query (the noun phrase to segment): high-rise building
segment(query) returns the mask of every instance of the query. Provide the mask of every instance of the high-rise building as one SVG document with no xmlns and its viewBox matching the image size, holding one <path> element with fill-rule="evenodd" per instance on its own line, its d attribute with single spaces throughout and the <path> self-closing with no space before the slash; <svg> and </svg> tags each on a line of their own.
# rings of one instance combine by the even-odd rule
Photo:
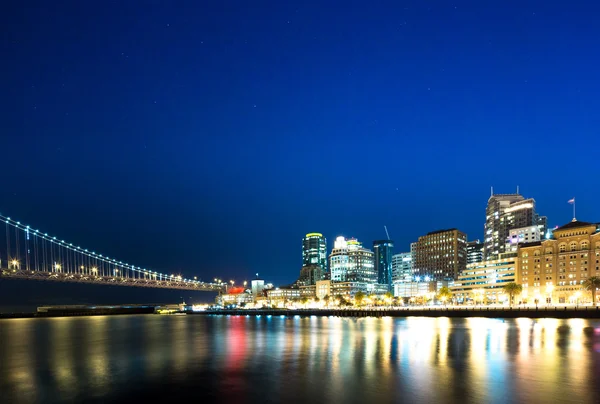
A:
<svg viewBox="0 0 600 404">
<path fill-rule="evenodd" d="M 340 282 L 363 282 L 371 284 L 377 283 L 377 276 L 374 265 L 374 255 L 371 250 L 363 248 L 361 243 L 355 239 L 346 240 L 344 237 L 338 237 L 335 241 L 334 247 L 330 255 L 330 273 L 331 281 Z"/>
<path fill-rule="evenodd" d="M 467 243 L 467 265 L 470 264 L 479 262 L 483 261 L 483 249 L 484 245 L 479 240 L 475 240 Z"/>
<path fill-rule="evenodd" d="M 545 234 L 547 225 L 547 218 L 538 215 L 535 208 L 535 200 L 531 198 L 526 199 L 521 195 L 517 193 L 515 194 L 494 194 L 489 198 L 486 210 L 486 220 L 484 228 L 484 260 L 496 260 L 502 253 L 506 252 L 506 240 L 511 229 L 533 226 L 538 226 L 541 234 Z"/>
<path fill-rule="evenodd" d="M 392 279 L 394 283 L 399 282 L 410 282 L 412 278 L 413 265 L 411 252 L 407 252 L 396 254 L 392 256 Z"/>
<path fill-rule="evenodd" d="M 466 268 L 467 255 L 466 248 L 466 234 L 456 229 L 450 229 L 431 232 L 424 236 L 419 237 L 416 247 L 414 266 L 414 275 L 421 280 L 445 280 L 450 278 L 455 279 L 461 271 Z"/>
<path fill-rule="evenodd" d="M 394 245 L 392 240 L 377 240 L 373 242 L 373 248 L 375 259 L 375 271 L 377 274 L 378 283 L 381 285 L 387 285 L 388 291 L 392 292 L 392 263 L 393 249 Z"/>
<path fill-rule="evenodd" d="M 320 265 L 324 274 L 327 270 L 327 247 L 326 238 L 320 233 L 307 233 L 303 239 L 302 250 L 303 267 L 314 265 Z"/>
</svg>

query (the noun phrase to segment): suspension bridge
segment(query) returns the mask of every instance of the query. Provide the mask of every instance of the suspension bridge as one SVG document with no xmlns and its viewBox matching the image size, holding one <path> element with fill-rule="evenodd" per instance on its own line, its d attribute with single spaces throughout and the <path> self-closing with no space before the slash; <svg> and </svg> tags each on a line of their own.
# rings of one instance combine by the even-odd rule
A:
<svg viewBox="0 0 600 404">
<path fill-rule="evenodd" d="M 221 281 L 210 283 L 184 278 L 180 275 L 166 274 L 146 269 L 108 257 L 61 240 L 0 214 L 0 221 L 5 223 L 5 235 L 0 231 L 0 279 L 20 279 L 110 285 L 219 292 L 226 290 L 227 284 Z"/>
</svg>

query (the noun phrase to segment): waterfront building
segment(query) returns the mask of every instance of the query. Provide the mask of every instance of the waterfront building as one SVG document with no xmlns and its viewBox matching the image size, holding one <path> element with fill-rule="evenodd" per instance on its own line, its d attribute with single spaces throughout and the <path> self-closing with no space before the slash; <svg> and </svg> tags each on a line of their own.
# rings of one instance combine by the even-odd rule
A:
<svg viewBox="0 0 600 404">
<path fill-rule="evenodd" d="M 392 292 L 392 263 L 393 249 L 394 245 L 392 240 L 375 240 L 373 244 L 375 271 L 377 275 L 377 282 L 381 285 L 387 285 L 387 290 Z"/>
<path fill-rule="evenodd" d="M 508 298 L 505 294 L 503 289 L 505 285 L 512 282 L 516 282 L 517 259 L 514 257 L 507 257 L 501 259 L 484 261 L 468 264 L 465 270 L 461 271 L 458 277 L 450 289 L 454 297 L 455 302 L 462 304 L 468 301 L 479 303 L 504 303 Z M 515 302 L 521 300 L 515 297 Z"/>
<path fill-rule="evenodd" d="M 526 243 L 536 242 L 540 241 L 543 235 L 540 231 L 539 226 L 535 225 L 534 226 L 530 226 L 519 228 L 509 230 L 509 235 L 505 243 L 505 253 L 517 254 L 518 249 L 518 245 Z"/>
<path fill-rule="evenodd" d="M 412 254 L 413 253 L 409 252 L 402 253 L 396 254 L 392 256 L 392 280 L 395 284 L 395 282 L 410 282 L 412 279 L 413 267 Z"/>
<path fill-rule="evenodd" d="M 538 226 L 541 234 L 545 234 L 547 226 L 547 219 L 536 212 L 535 201 L 533 198 L 526 199 L 521 195 L 517 193 L 515 194 L 492 194 L 488 201 L 486 209 L 486 220 L 484 228 L 484 260 L 493 260 L 498 258 L 502 253 L 506 252 L 506 241 L 509 236 L 509 230 L 531 226 Z"/>
<path fill-rule="evenodd" d="M 302 246 L 302 263 L 303 267 L 314 265 L 320 266 L 324 275 L 327 271 L 327 247 L 326 238 L 320 233 L 307 233 L 303 239 Z"/>
<path fill-rule="evenodd" d="M 484 244 L 478 240 L 471 241 L 467 243 L 467 265 L 470 264 L 483 261 L 483 250 Z"/>
<path fill-rule="evenodd" d="M 216 297 L 215 301 L 217 305 L 226 306 L 243 306 L 250 303 L 254 301 L 253 294 L 244 292 L 242 293 L 233 293 L 221 294 Z"/>
<path fill-rule="evenodd" d="M 301 293 L 299 288 L 275 288 L 267 290 L 267 298 L 272 304 L 275 303 L 293 300 L 301 297 Z"/>
<path fill-rule="evenodd" d="M 573 219 L 573 221 L 555 229 L 553 233 L 553 239 L 548 239 L 521 245 L 518 250 L 519 266 L 517 273 L 517 282 L 522 284 L 523 288 L 522 296 L 523 300 L 529 303 L 564 303 L 591 302 L 591 293 L 582 290 L 582 285 L 589 277 L 600 276 L 600 230 L 598 224 L 579 221 Z"/>
<path fill-rule="evenodd" d="M 458 275 L 466 266 L 467 255 L 466 248 L 466 234 L 454 228 L 455 229 L 441 230 L 428 233 L 424 236 L 419 237 L 416 247 L 414 266 L 414 275 L 417 280 L 436 280 L 455 279 Z"/>
<path fill-rule="evenodd" d="M 316 297 L 320 298 L 318 299 L 323 299 L 328 296 L 331 298 L 332 296 L 331 280 L 324 280 L 322 281 L 317 281 L 315 287 L 315 291 Z"/>
<path fill-rule="evenodd" d="M 266 288 L 264 280 L 256 279 L 255 279 L 251 281 L 251 289 L 254 300 L 256 300 L 258 297 L 263 295 L 263 292 Z"/>
<path fill-rule="evenodd" d="M 428 295 L 431 297 L 436 291 L 436 282 L 420 282 L 412 281 L 410 282 L 398 282 L 394 283 L 394 291 L 393 293 L 395 297 L 409 298 L 414 297 Z"/>
<path fill-rule="evenodd" d="M 335 242 L 334 247 L 330 256 L 330 280 L 336 282 L 354 282 L 372 284 L 377 283 L 377 276 L 374 265 L 374 255 L 371 250 L 363 248 L 361 243 L 355 239 L 351 239 L 347 240 L 343 237 L 338 237 Z"/>
</svg>

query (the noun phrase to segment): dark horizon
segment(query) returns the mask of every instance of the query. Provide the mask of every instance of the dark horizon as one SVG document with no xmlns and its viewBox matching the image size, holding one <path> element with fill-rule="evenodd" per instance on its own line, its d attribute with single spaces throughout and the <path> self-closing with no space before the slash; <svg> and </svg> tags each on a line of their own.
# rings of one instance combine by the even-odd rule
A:
<svg viewBox="0 0 600 404">
<path fill-rule="evenodd" d="M 132 1 L 100 6 L 73 1 L 32 3 L 7 2 L 2 5 L 4 67 L 2 125 L 4 175 L 0 193 L 0 212 L 69 242 L 156 271 L 213 279 L 251 280 L 256 272 L 269 283 L 288 284 L 297 279 L 302 265 L 301 245 L 304 234 L 318 231 L 327 238 L 329 252 L 337 236 L 355 237 L 367 247 L 388 236 L 395 241 L 394 253 L 407 252 L 420 235 L 446 228 L 458 228 L 471 239 L 482 239 L 486 205 L 492 185 L 496 193 L 520 192 L 527 198 L 534 198 L 550 228 L 568 223 L 572 217 L 571 197 L 577 199 L 577 219 L 599 223 L 600 215 L 594 208 L 600 193 L 593 181 L 597 166 L 593 153 L 600 145 L 597 67 L 600 29 L 595 19 L 600 5 L 583 3 L 558 4 L 511 2 L 493 6 L 472 1 L 373 4 L 350 2 L 344 7 L 299 2 L 233 7 L 236 3 L 200 4 L 196 2 L 156 3 L 142 7 Z M 81 285 L 37 287 L 0 281 L 0 293 L 17 297 L 28 293 L 69 294 Z M 120 299 L 121 292 L 105 288 L 103 297 Z M 143 299 L 153 300 L 152 290 Z"/>
</svg>

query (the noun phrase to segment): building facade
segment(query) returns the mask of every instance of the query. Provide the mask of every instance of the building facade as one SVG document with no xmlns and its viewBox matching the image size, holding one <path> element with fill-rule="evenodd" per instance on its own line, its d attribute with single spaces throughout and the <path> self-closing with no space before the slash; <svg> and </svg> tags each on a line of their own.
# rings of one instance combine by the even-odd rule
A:
<svg viewBox="0 0 600 404">
<path fill-rule="evenodd" d="M 377 275 L 375 271 L 374 260 L 374 254 L 371 250 L 363 248 L 361 243 L 355 239 L 346 240 L 344 237 L 338 237 L 335 242 L 334 247 L 330 256 L 330 280 L 336 282 L 355 282 L 371 284 L 377 283 Z"/>
<path fill-rule="evenodd" d="M 544 234 L 540 232 L 540 228 L 536 225 L 530 226 L 521 228 L 511 229 L 507 238 L 505 248 L 505 253 L 517 253 L 519 244 L 521 244 L 541 241 L 543 235 Z"/>
<path fill-rule="evenodd" d="M 484 245 L 479 240 L 475 240 L 467 243 L 467 265 L 470 264 L 483 261 L 483 249 Z"/>
<path fill-rule="evenodd" d="M 540 216 L 536 212 L 534 199 L 525 199 L 522 195 L 518 194 L 494 194 L 489 198 L 486 210 L 486 220 L 484 228 L 484 260 L 494 260 L 500 257 L 500 254 L 505 252 L 507 238 L 511 229 L 521 228 L 531 226 L 538 226 L 541 234 L 545 234 L 547 226 L 547 221 L 546 217 Z"/>
<path fill-rule="evenodd" d="M 490 260 L 468 264 L 466 269 L 461 272 L 454 284 L 450 288 L 456 302 L 462 304 L 467 302 L 482 303 L 502 303 L 508 300 L 503 289 L 506 284 L 516 281 L 517 261 L 516 257 L 510 257 L 497 260 Z M 520 301 L 515 296 L 515 302 Z"/>
<path fill-rule="evenodd" d="M 320 265 L 314 264 L 302 266 L 298 280 L 296 282 L 296 286 L 302 286 L 315 285 L 317 281 L 323 280 L 325 275 L 323 269 Z"/>
<path fill-rule="evenodd" d="M 307 233 L 303 239 L 302 246 L 302 266 L 305 267 L 311 265 L 319 265 L 322 269 L 322 273 L 327 273 L 327 247 L 326 238 L 320 233 Z"/>
<path fill-rule="evenodd" d="M 466 248 L 466 234 L 456 229 L 447 229 L 428 233 L 427 235 L 419 237 L 416 247 L 414 266 L 414 275 L 420 280 L 443 280 L 451 278 L 455 279 L 461 271 L 466 268 L 467 255 Z"/>
<path fill-rule="evenodd" d="M 412 271 L 413 273 L 413 265 L 412 256 L 411 252 L 402 253 L 396 254 L 392 256 L 392 280 L 394 283 L 399 282 L 410 282 L 413 278 Z"/>
<path fill-rule="evenodd" d="M 393 249 L 394 245 L 392 240 L 377 240 L 373 242 L 373 246 L 375 271 L 377 274 L 377 282 L 381 285 L 386 285 L 388 291 L 392 292 L 392 283 L 393 279 L 392 268 L 392 263 Z"/>
<path fill-rule="evenodd" d="M 574 221 L 553 230 L 553 238 L 521 245 L 518 250 L 519 266 L 517 273 L 517 282 L 522 284 L 523 288 L 522 297 L 525 302 L 532 303 L 564 303 L 591 302 L 591 293 L 582 289 L 582 284 L 589 278 L 593 276 L 600 276 L 600 233 L 598 224 L 572 220 Z"/>
</svg>

